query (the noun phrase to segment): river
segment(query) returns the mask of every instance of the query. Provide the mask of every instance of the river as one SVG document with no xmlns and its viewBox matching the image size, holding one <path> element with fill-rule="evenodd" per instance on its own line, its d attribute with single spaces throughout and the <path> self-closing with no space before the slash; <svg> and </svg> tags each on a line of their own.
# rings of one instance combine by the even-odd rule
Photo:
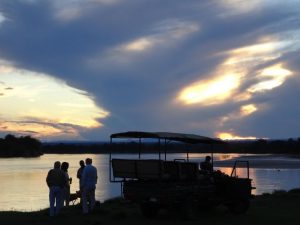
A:
<svg viewBox="0 0 300 225">
<path fill-rule="evenodd" d="M 0 158 L 0 211 L 14 210 L 19 211 L 30 211 L 42 209 L 49 206 L 48 197 L 48 188 L 45 181 L 46 176 L 49 170 L 53 167 L 53 164 L 56 160 L 69 162 L 70 166 L 69 171 L 69 175 L 73 178 L 73 182 L 71 186 L 71 192 L 78 190 L 78 180 L 76 177 L 76 173 L 79 166 L 79 160 L 89 157 L 93 159 L 93 163 L 97 168 L 99 178 L 96 191 L 96 199 L 101 201 L 114 197 L 120 196 L 121 190 L 119 183 L 110 183 L 109 178 L 109 155 L 105 154 L 99 154 L 95 155 L 89 154 L 46 154 L 38 158 Z M 250 178 L 253 179 L 252 185 L 256 187 L 252 194 L 270 193 L 275 190 L 283 189 L 287 190 L 300 187 L 300 158 L 293 157 L 282 155 L 251 155 L 229 154 L 214 154 L 215 164 L 215 168 L 229 174 L 231 173 L 231 168 L 235 160 L 250 160 Z M 190 161 L 201 162 L 206 154 L 190 154 Z M 186 154 L 170 154 L 169 159 L 180 158 L 184 158 Z M 122 155 L 114 155 L 114 157 L 123 158 L 121 157 L 132 158 L 131 154 L 124 154 Z M 237 172 L 239 176 L 246 176 L 245 168 Z M 150 158 L 154 156 L 149 154 L 143 157 Z"/>
</svg>

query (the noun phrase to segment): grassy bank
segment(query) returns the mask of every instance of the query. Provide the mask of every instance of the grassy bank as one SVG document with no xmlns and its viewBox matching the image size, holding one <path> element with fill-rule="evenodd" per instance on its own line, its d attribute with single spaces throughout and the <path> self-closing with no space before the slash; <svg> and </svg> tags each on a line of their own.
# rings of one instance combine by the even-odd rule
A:
<svg viewBox="0 0 300 225">
<path fill-rule="evenodd" d="M 299 214 L 300 204 L 300 190 L 294 190 L 289 192 L 279 191 L 271 195 L 265 195 L 257 196 L 252 200 L 250 209 L 246 214 L 240 215 L 233 215 L 224 207 L 219 207 L 210 211 L 199 211 L 199 214 L 192 220 L 183 220 L 174 213 L 165 211 L 160 212 L 157 218 L 153 219 L 147 219 L 143 217 L 137 205 L 125 201 L 121 199 L 116 199 L 107 201 L 97 208 L 93 214 L 85 215 L 81 215 L 81 209 L 79 205 L 73 206 L 63 210 L 61 216 L 52 219 L 48 215 L 48 210 L 44 210 L 36 212 L 0 212 L 0 218 L 1 224 L 10 225 L 45 225 L 49 224 L 62 225 L 115 225 L 119 224 L 132 225 L 142 225 L 155 224 L 160 225 L 193 224 L 197 224 L 205 225 L 209 224 L 218 225 L 242 225 L 291 225 L 300 224 L 300 218 Z"/>
</svg>

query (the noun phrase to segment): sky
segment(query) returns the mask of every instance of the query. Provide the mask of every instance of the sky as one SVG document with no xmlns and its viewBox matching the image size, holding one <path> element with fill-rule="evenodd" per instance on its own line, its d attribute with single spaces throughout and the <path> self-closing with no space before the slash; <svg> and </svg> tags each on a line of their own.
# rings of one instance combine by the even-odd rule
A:
<svg viewBox="0 0 300 225">
<path fill-rule="evenodd" d="M 300 95 L 300 0 L 294 0 L 186 0 L 0 0 L 0 136 L 4 137 L 8 133 L 16 135 L 30 135 L 45 141 L 69 140 L 88 141 L 109 141 L 109 135 L 116 132 L 135 131 L 158 131 L 188 133 L 225 139 L 244 139 L 267 138 L 274 139 L 295 138 L 300 136 L 300 106 L 298 102 Z"/>
</svg>

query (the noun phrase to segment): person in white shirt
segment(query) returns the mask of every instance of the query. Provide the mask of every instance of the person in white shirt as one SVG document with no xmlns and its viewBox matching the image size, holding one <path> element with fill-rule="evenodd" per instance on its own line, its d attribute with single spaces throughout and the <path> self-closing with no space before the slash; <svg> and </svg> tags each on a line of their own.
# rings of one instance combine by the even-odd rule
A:
<svg viewBox="0 0 300 225">
<path fill-rule="evenodd" d="M 97 174 L 97 169 L 92 164 L 92 160 L 91 158 L 87 158 L 85 162 L 86 162 L 86 166 L 83 170 L 81 178 L 81 182 L 82 188 L 81 186 L 82 194 L 82 201 L 83 213 L 85 214 L 89 212 L 93 211 L 95 204 L 95 191 L 98 177 Z"/>
</svg>

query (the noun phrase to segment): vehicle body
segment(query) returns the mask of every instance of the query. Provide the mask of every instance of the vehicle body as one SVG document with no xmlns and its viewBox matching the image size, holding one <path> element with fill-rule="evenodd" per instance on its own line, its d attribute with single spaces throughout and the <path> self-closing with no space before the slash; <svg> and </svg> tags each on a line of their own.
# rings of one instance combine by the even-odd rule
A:
<svg viewBox="0 0 300 225">
<path fill-rule="evenodd" d="M 127 132 L 111 134 L 111 143 L 113 143 L 113 139 L 137 139 L 139 148 L 137 159 L 113 158 L 112 152 L 110 155 L 110 182 L 121 182 L 122 193 L 124 198 L 140 204 L 142 212 L 145 216 L 150 217 L 155 216 L 160 208 L 171 208 L 178 209 L 184 216 L 188 216 L 194 213 L 197 208 L 210 208 L 222 204 L 226 205 L 233 213 L 243 213 L 247 211 L 250 202 L 252 186 L 249 176 L 249 163 L 246 161 L 240 161 L 235 163 L 230 176 L 218 171 L 204 171 L 199 168 L 199 163 L 190 161 L 188 149 L 182 152 L 186 152 L 185 159 L 181 159 L 167 160 L 168 145 L 172 142 L 179 142 L 184 144 L 183 146 L 202 144 L 216 145 L 226 143 L 220 140 L 196 135 L 161 132 Z M 141 159 L 142 147 L 142 139 L 157 139 L 157 147 L 158 159 Z M 247 178 L 241 178 L 236 175 L 236 171 L 239 163 L 246 165 L 247 173 Z M 164 156 L 163 160 L 161 155 Z"/>
</svg>

